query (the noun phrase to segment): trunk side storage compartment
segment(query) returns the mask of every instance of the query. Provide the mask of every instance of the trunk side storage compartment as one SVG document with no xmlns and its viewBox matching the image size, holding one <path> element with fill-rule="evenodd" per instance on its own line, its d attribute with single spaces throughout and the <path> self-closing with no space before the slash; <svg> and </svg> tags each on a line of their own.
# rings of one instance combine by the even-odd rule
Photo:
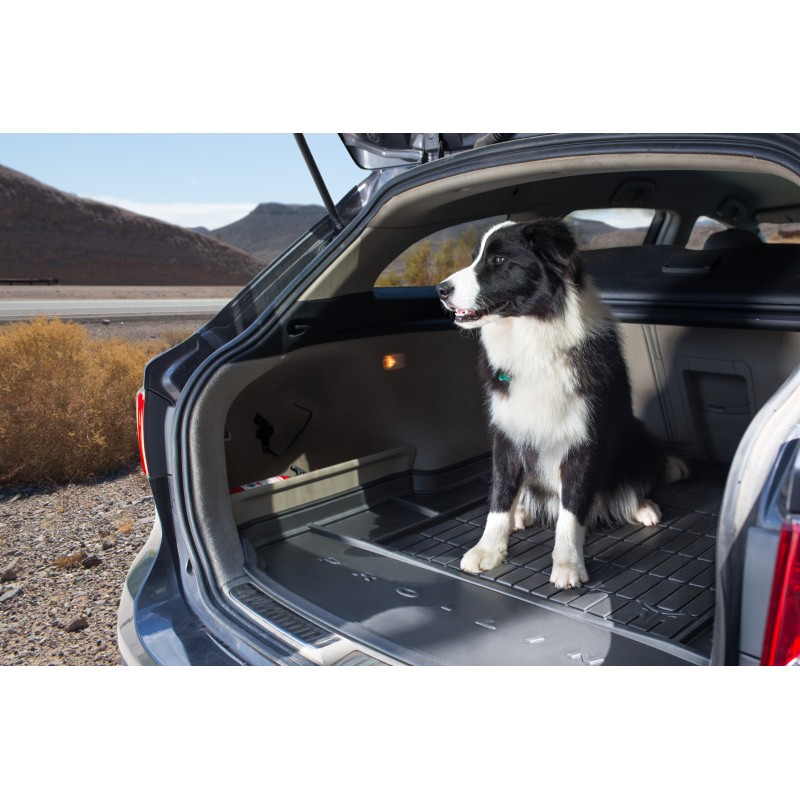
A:
<svg viewBox="0 0 800 800">
<path fill-rule="evenodd" d="M 243 522 L 239 527 L 249 557 L 247 569 L 254 583 L 275 597 L 282 597 L 316 621 L 401 662 L 424 664 L 506 665 L 667 665 L 708 663 L 714 610 L 714 563 L 718 512 L 724 486 L 726 468 L 708 463 L 693 463 L 690 478 L 659 490 L 653 497 L 662 506 L 663 520 L 653 527 L 619 525 L 589 532 L 585 552 L 590 581 L 578 589 L 558 591 L 549 582 L 554 530 L 535 526 L 513 534 L 505 563 L 482 576 L 470 576 L 458 569 L 462 555 L 479 540 L 487 512 L 488 458 L 482 458 L 436 474 L 400 473 L 283 513 Z"/>
</svg>

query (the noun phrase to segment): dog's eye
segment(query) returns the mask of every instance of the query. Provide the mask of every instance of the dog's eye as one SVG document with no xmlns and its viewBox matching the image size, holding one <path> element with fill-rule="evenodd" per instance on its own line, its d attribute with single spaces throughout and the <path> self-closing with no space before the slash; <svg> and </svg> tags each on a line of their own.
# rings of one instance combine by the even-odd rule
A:
<svg viewBox="0 0 800 800">
<path fill-rule="evenodd" d="M 492 266 L 498 266 L 504 263 L 506 259 L 504 256 L 496 255 L 491 257 L 489 261 Z"/>
</svg>

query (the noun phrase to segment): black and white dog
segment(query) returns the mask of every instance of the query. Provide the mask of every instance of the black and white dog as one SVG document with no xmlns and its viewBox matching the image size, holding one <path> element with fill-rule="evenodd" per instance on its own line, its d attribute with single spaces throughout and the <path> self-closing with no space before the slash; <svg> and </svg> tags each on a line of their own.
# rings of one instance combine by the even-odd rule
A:
<svg viewBox="0 0 800 800">
<path fill-rule="evenodd" d="M 658 524 L 662 512 L 648 496 L 658 483 L 682 479 L 689 472 L 683 462 L 667 454 L 633 414 L 630 385 L 616 323 L 583 269 L 575 241 L 566 225 L 555 219 L 526 223 L 504 222 L 484 234 L 474 263 L 450 276 L 437 287 L 440 299 L 462 329 L 480 328 L 481 348 L 479 371 L 484 382 L 493 441 L 490 509 L 484 531 L 477 545 L 464 555 L 460 568 L 474 574 L 496 568 L 505 559 L 510 533 L 536 522 L 556 524 L 551 581 L 558 588 L 578 587 L 588 579 L 582 552 L 587 526 L 614 519 L 647 525 Z"/>
</svg>

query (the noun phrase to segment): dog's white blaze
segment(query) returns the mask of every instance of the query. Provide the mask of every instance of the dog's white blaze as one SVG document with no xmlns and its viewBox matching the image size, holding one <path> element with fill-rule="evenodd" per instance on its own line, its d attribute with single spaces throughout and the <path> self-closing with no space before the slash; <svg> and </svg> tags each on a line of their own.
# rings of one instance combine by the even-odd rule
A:
<svg viewBox="0 0 800 800">
<path fill-rule="evenodd" d="M 455 308 L 463 309 L 467 310 L 475 308 L 479 289 L 473 265 L 471 265 L 450 276 L 449 280 L 453 285 L 454 289 L 449 299 Z"/>
<path fill-rule="evenodd" d="M 475 309 L 478 301 L 479 288 L 474 269 L 482 257 L 489 237 L 497 230 L 516 223 L 507 221 L 498 224 L 489 229 L 482 238 L 477 257 L 469 266 L 452 274 L 449 278 L 455 288 L 449 300 L 456 308 L 468 310 Z M 463 327 L 472 326 L 472 323 L 466 323 Z"/>
<path fill-rule="evenodd" d="M 518 223 L 511 221 L 504 221 L 493 226 L 485 232 L 482 238 L 477 256 L 473 262 L 472 266 L 475 266 L 482 257 L 488 240 L 493 233 L 502 228 L 517 225 Z"/>
</svg>

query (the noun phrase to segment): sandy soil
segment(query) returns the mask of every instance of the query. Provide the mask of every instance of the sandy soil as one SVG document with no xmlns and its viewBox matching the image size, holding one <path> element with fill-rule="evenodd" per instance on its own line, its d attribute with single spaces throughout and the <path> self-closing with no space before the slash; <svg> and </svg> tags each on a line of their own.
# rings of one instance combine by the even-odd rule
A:
<svg viewBox="0 0 800 800">
<path fill-rule="evenodd" d="M 138 468 L 91 481 L 46 488 L 23 486 L 0 490 L 0 666 L 23 665 L 116 665 L 121 662 L 116 637 L 117 610 L 127 570 L 152 530 L 154 508 L 150 488 Z"/>
<path fill-rule="evenodd" d="M 116 614 L 125 574 L 152 527 L 153 505 L 146 479 L 136 469 L 97 480 L 48 488 L 20 486 L 0 490 L 0 665 L 112 665 L 120 663 L 116 639 Z M 231 298 L 240 287 L 199 286 L 151 287 L 83 286 L 0 286 L 0 301 L 13 299 L 148 298 Z M 177 317 L 172 318 L 83 321 L 84 326 L 95 338 L 164 339 L 180 341 L 207 322 L 207 317 Z"/>
<path fill-rule="evenodd" d="M 175 343 L 184 339 L 196 331 L 209 320 L 205 317 L 174 317 L 148 320 L 137 319 L 121 320 L 111 320 L 105 323 L 99 320 L 83 320 L 79 323 L 84 326 L 93 338 L 100 339 L 120 338 L 133 341 L 154 340 L 165 340 Z"/>
</svg>

